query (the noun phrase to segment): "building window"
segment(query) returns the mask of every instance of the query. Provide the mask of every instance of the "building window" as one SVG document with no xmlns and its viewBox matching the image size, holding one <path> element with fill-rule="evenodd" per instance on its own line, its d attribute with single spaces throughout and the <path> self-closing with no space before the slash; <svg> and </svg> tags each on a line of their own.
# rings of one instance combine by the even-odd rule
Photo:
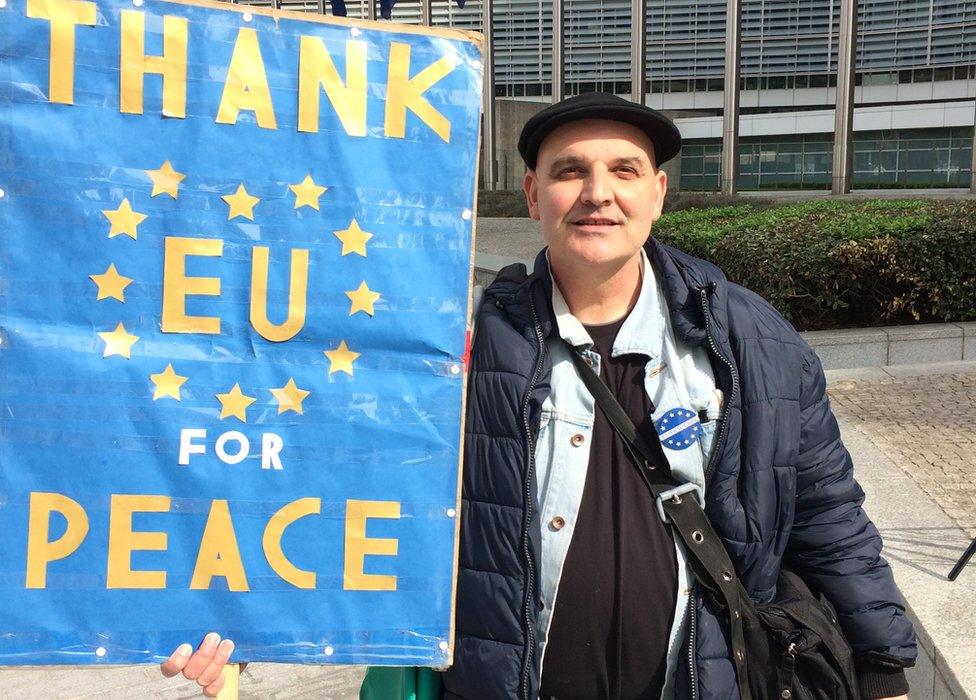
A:
<svg viewBox="0 0 976 700">
<path fill-rule="evenodd" d="M 938 129 L 862 132 L 855 133 L 853 185 L 858 188 L 967 187 L 971 182 L 972 127 L 954 127 Z M 829 134 L 743 139 L 740 145 L 738 186 L 742 189 L 829 188 L 832 169 L 832 141 Z M 681 189 L 711 191 L 719 189 L 721 143 L 713 142 L 686 143 L 682 150 Z"/>
<path fill-rule="evenodd" d="M 931 82 L 933 78 L 933 71 L 930 67 L 926 69 L 914 69 L 913 82 Z"/>
</svg>

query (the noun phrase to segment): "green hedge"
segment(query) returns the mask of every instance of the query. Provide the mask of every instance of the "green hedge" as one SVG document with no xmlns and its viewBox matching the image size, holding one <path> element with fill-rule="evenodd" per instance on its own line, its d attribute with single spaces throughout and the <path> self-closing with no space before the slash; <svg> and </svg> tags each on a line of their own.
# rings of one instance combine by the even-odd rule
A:
<svg viewBox="0 0 976 700">
<path fill-rule="evenodd" d="M 765 297 L 801 330 L 932 321 L 963 321 L 976 319 L 976 200 L 817 200 L 771 207 L 767 204 L 742 204 L 704 209 L 686 209 L 665 214 L 652 230 L 657 239 L 718 264 L 730 278 Z"/>
</svg>

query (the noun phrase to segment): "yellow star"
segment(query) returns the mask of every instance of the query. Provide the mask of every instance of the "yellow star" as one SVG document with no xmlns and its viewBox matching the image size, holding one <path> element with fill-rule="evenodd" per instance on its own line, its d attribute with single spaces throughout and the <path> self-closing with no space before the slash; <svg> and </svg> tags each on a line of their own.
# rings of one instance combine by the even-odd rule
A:
<svg viewBox="0 0 976 700">
<path fill-rule="evenodd" d="M 298 388 L 292 377 L 283 388 L 270 389 L 270 391 L 279 404 L 278 411 L 279 415 L 289 410 L 293 411 L 301 415 L 303 413 L 302 402 L 311 392 Z"/>
<path fill-rule="evenodd" d="M 374 315 L 374 303 L 381 298 L 380 294 L 369 289 L 365 281 L 362 281 L 358 289 L 344 292 L 351 301 L 351 305 L 349 315 L 351 316 L 361 310 L 371 316 Z"/>
<path fill-rule="evenodd" d="M 124 303 L 124 290 L 133 280 L 119 274 L 113 262 L 108 268 L 104 274 L 93 274 L 88 277 L 94 281 L 98 288 L 97 296 L 96 300 L 102 300 L 110 297 L 118 300 Z"/>
<path fill-rule="evenodd" d="M 163 372 L 150 375 L 151 380 L 155 386 L 153 401 L 163 397 L 171 397 L 181 401 L 180 391 L 180 387 L 187 381 L 187 377 L 176 374 L 171 363 L 169 363 Z"/>
<path fill-rule="evenodd" d="M 146 174 L 149 176 L 153 183 L 153 188 L 151 194 L 154 197 L 160 194 L 168 194 L 175 200 L 178 196 L 178 191 L 179 185 L 186 176 L 182 173 L 176 172 L 169 160 L 166 160 L 160 168 L 156 170 L 145 170 Z"/>
<path fill-rule="evenodd" d="M 246 190 L 243 184 L 240 183 L 236 191 L 233 195 L 225 195 L 221 197 L 229 206 L 228 220 L 241 216 L 253 221 L 253 208 L 259 203 L 260 199 L 249 194 Z"/>
<path fill-rule="evenodd" d="M 327 187 L 317 185 L 312 179 L 309 173 L 301 183 L 289 186 L 292 191 L 295 195 L 295 201 L 294 208 L 297 209 L 303 206 L 309 206 L 319 211 L 319 197 L 327 191 Z"/>
<path fill-rule="evenodd" d="M 353 351 L 349 349 L 344 339 L 336 349 L 323 351 L 330 362 L 329 374 L 339 371 L 345 372 L 351 376 L 353 375 L 353 362 L 362 354 Z"/>
<path fill-rule="evenodd" d="M 119 323 L 114 331 L 108 332 L 99 332 L 98 335 L 105 341 L 106 345 L 104 350 L 103 357 L 108 357 L 114 355 L 121 355 L 128 359 L 131 357 L 131 348 L 138 339 L 138 337 L 127 332 L 122 323 Z"/>
<path fill-rule="evenodd" d="M 229 416 L 233 416 L 246 423 L 246 408 L 257 399 L 250 397 L 242 393 L 239 384 L 235 383 L 234 387 L 228 392 L 224 394 L 217 394 L 216 396 L 221 403 L 221 407 L 220 420 Z"/>
<path fill-rule="evenodd" d="M 123 198 L 122 202 L 117 210 L 103 210 L 102 213 L 111 223 L 111 227 L 109 233 L 109 239 L 123 233 L 129 236 L 133 239 L 137 239 L 137 226 L 147 218 L 147 215 L 134 211 L 131 206 L 127 198 Z"/>
<path fill-rule="evenodd" d="M 354 218 L 346 230 L 335 231 L 334 233 L 342 243 L 342 256 L 354 252 L 366 258 L 366 244 L 373 236 L 373 234 L 362 230 Z"/>
</svg>

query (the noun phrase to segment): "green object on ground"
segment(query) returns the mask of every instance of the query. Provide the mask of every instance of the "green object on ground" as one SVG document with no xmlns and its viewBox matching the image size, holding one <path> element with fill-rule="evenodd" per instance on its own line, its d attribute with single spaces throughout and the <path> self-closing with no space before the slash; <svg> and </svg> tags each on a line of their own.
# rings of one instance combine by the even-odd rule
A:
<svg viewBox="0 0 976 700">
<path fill-rule="evenodd" d="M 440 677 L 433 669 L 418 667 L 369 667 L 360 690 L 360 700 L 437 700 L 440 695 Z"/>
</svg>

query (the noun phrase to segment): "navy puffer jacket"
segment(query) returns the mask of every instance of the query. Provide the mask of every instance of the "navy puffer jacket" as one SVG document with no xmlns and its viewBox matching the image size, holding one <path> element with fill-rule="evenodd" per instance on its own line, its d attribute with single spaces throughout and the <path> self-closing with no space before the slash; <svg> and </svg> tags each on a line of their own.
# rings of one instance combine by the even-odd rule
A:
<svg viewBox="0 0 976 700">
<path fill-rule="evenodd" d="M 861 507 L 863 492 L 854 480 L 851 462 L 828 404 L 820 361 L 792 327 L 760 297 L 727 281 L 718 268 L 649 239 L 646 248 L 662 284 L 675 334 L 690 345 L 708 347 L 716 380 L 725 397 L 723 420 L 707 470 L 706 511 L 729 551 L 744 585 L 757 603 L 773 599 L 780 565 L 788 566 L 832 600 L 854 651 L 905 663 L 915 657 L 915 637 L 887 564 L 880 556 L 881 538 Z M 533 454 L 541 407 L 549 392 L 550 360 L 545 350 L 548 337 L 557 335 L 550 303 L 551 287 L 542 254 L 528 279 L 500 279 L 488 289 L 478 316 L 468 391 L 454 665 L 443 677 L 446 698 L 536 698 L 539 689 L 538 634 L 540 535 Z M 678 698 L 739 698 L 724 623 L 697 592 L 692 600 L 687 662 L 680 665 Z"/>
</svg>

